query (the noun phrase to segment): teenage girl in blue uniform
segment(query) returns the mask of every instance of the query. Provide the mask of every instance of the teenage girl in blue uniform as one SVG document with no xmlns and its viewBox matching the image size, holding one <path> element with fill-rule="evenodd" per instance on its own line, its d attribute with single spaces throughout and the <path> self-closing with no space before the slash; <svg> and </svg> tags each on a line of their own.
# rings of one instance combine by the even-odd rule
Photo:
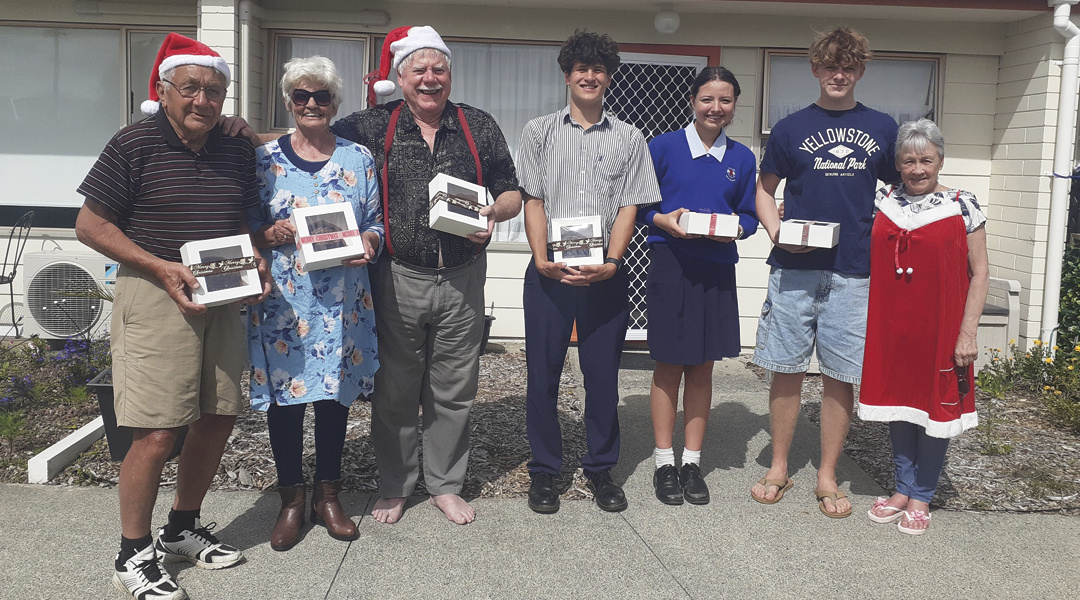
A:
<svg viewBox="0 0 1080 600">
<path fill-rule="evenodd" d="M 695 120 L 684 129 L 658 136 L 649 143 L 663 202 L 639 213 L 649 228 L 650 263 L 647 282 L 648 343 L 655 366 L 651 391 L 651 409 L 656 447 L 654 482 L 657 498 L 665 504 L 708 503 L 710 493 L 701 475 L 699 462 L 711 404 L 713 361 L 738 355 L 741 349 L 735 268 L 738 256 L 735 240 L 753 234 L 758 224 L 755 209 L 756 160 L 749 148 L 728 138 L 723 130 L 732 120 L 741 87 L 732 73 L 723 67 L 707 67 L 697 76 L 689 92 Z M 737 214 L 740 225 L 737 237 L 689 236 L 677 225 L 680 215 L 685 212 Z M 673 446 L 673 435 L 680 385 L 685 378 L 683 397 L 685 428 L 681 470 L 676 468 Z"/>
</svg>

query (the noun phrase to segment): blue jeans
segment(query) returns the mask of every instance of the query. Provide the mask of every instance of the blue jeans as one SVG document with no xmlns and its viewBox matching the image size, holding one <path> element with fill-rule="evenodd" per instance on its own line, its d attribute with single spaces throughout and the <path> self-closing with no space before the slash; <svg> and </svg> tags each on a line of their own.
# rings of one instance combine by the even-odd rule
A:
<svg viewBox="0 0 1080 600">
<path fill-rule="evenodd" d="M 929 436 L 923 427 L 903 421 L 893 421 L 889 424 L 895 467 L 896 491 L 910 498 L 929 504 L 934 495 L 943 466 L 950 438 L 940 438 Z"/>
</svg>

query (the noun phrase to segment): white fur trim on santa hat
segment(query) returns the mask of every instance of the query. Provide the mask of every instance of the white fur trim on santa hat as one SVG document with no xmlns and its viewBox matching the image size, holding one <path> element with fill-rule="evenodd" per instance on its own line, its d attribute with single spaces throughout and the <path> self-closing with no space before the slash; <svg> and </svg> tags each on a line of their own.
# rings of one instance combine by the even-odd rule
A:
<svg viewBox="0 0 1080 600">
<path fill-rule="evenodd" d="M 404 59 L 417 50 L 428 48 L 439 50 L 449 58 L 452 54 L 439 34 L 431 26 L 417 26 L 410 29 L 407 36 L 391 44 L 390 49 L 394 56 L 392 67 L 396 71 Z"/>
<path fill-rule="evenodd" d="M 144 100 L 140 105 L 140 109 L 143 115 L 147 116 L 151 116 L 155 114 L 159 111 L 160 107 L 160 102 L 156 100 Z"/>
<path fill-rule="evenodd" d="M 176 67 L 186 65 L 195 65 L 202 66 L 214 69 L 221 73 L 225 78 L 227 82 L 231 81 L 231 73 L 227 63 L 224 59 L 219 56 L 195 55 L 172 55 L 162 60 L 159 69 L 159 76 L 163 76 L 169 70 Z"/>
</svg>

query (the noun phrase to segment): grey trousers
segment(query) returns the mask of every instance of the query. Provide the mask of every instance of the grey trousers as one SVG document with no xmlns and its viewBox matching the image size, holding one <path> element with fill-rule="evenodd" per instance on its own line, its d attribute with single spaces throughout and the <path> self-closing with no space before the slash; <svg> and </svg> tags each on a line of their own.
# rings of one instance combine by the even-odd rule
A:
<svg viewBox="0 0 1080 600">
<path fill-rule="evenodd" d="M 486 256 L 483 252 L 467 265 L 448 269 L 428 269 L 395 262 L 387 255 L 374 266 L 372 288 L 381 368 L 376 372 L 372 408 L 371 434 L 380 478 L 379 494 L 383 497 L 407 497 L 413 492 L 419 473 L 419 448 L 418 411 L 422 414 L 425 484 L 430 495 L 459 494 L 464 486 L 470 444 L 468 418 L 478 387 L 479 359 L 484 319 L 484 286 L 486 278 Z"/>
</svg>

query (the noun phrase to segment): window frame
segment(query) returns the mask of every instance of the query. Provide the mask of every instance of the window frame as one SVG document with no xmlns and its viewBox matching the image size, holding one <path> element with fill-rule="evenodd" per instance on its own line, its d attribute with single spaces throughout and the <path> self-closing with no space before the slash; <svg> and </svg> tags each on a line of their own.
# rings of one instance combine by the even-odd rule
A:
<svg viewBox="0 0 1080 600">
<path fill-rule="evenodd" d="M 880 61 L 896 61 L 929 62 L 935 64 L 935 87 L 933 113 L 935 123 L 942 127 L 943 111 L 946 55 L 934 53 L 886 52 L 874 52 L 872 63 Z M 762 137 L 762 149 L 764 143 L 771 134 L 771 129 L 768 125 L 769 121 L 769 101 L 772 57 L 796 57 L 805 59 L 809 68 L 809 50 L 765 48 L 763 52 L 763 73 L 761 89 L 761 109 L 759 115 L 761 120 L 759 130 Z"/>
</svg>

